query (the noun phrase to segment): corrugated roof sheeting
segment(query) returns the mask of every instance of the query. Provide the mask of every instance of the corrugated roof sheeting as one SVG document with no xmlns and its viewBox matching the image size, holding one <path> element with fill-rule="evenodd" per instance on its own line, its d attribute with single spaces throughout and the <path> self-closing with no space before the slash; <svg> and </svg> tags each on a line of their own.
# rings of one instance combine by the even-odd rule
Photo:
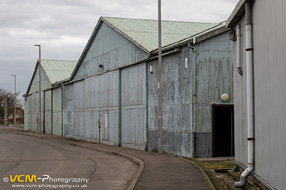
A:
<svg viewBox="0 0 286 190">
<path fill-rule="evenodd" d="M 213 32 L 218 31 L 216 35 L 220 34 L 221 33 L 225 32 L 224 29 L 227 30 L 226 27 L 226 22 L 222 22 L 217 24 L 216 24 L 213 26 L 193 35 L 175 42 L 167 45 L 168 46 L 163 46 L 163 49 L 161 50 L 164 50 L 180 46 L 180 45 L 185 44 L 193 39 L 193 43 L 197 43 L 198 42 L 194 41 L 195 38 L 201 38 L 201 36 L 203 40 L 210 38 L 214 36 L 216 34 L 208 36 L 208 34 L 215 33 Z"/>
<path fill-rule="evenodd" d="M 43 69 L 47 75 L 51 83 L 52 84 L 68 79 L 71 75 L 75 67 L 77 62 L 75 61 L 57 60 L 50 60 L 42 59 L 41 61 L 41 65 Z"/>
<path fill-rule="evenodd" d="M 150 52 L 158 48 L 158 21 L 156 20 L 131 19 L 122 18 L 102 17 L 102 19 L 118 30 L 131 39 L 137 43 L 145 49 Z M 167 21 L 162 21 L 162 45 L 163 47 L 194 35 L 213 27 L 217 25 L 216 23 L 203 23 L 189 22 Z"/>
</svg>

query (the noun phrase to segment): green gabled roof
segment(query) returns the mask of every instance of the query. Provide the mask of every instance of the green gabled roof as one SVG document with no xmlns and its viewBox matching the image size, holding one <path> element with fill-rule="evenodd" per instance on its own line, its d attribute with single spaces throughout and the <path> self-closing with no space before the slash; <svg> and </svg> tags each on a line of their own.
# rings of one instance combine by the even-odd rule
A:
<svg viewBox="0 0 286 190">
<path fill-rule="evenodd" d="M 43 70 L 47 76 L 50 83 L 52 86 L 59 84 L 64 81 L 69 79 L 77 63 L 77 61 L 57 60 L 41 59 L 41 66 Z M 39 61 L 38 59 L 34 70 L 33 75 L 31 79 L 25 95 L 28 95 L 33 82 L 33 80 L 36 76 L 36 73 L 39 66 Z M 41 90 L 46 90 L 44 89 L 43 89 Z"/>
<path fill-rule="evenodd" d="M 52 85 L 53 84 L 54 84 L 62 81 L 68 79 L 71 75 L 76 65 L 77 61 L 58 60 L 52 60 L 42 59 L 41 61 L 41 65 L 44 71 L 48 77 Z"/>
<path fill-rule="evenodd" d="M 124 18 L 102 17 L 103 21 L 104 21 L 116 30 L 118 31 L 145 50 L 145 51 L 150 52 L 158 48 L 158 21 L 156 20 L 134 19 Z M 189 22 L 167 21 L 162 21 L 162 47 L 163 47 L 181 40 L 199 33 L 213 27 L 217 25 L 216 23 L 205 23 Z"/>
<path fill-rule="evenodd" d="M 100 18 L 89 39 L 83 51 L 73 72 L 70 79 L 71 80 L 73 79 L 81 65 L 99 29 L 103 23 L 105 23 L 134 44 L 150 55 L 158 49 L 158 20 L 135 19 L 127 18 L 101 17 Z M 162 48 L 167 47 L 189 37 L 197 35 L 207 30 L 215 27 L 221 24 L 219 23 L 206 23 L 190 22 L 168 21 L 162 21 Z"/>
</svg>

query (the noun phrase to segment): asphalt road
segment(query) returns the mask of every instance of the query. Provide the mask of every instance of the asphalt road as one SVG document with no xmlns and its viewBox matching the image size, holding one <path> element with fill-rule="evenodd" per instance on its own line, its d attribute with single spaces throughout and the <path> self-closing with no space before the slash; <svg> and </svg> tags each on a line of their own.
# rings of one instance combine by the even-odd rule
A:
<svg viewBox="0 0 286 190">
<path fill-rule="evenodd" d="M 126 159 L 117 156 L 83 148 L 74 146 L 73 142 L 65 139 L 56 137 L 46 139 L 27 136 L 4 131 L 2 126 L 0 128 L 0 189 L 48 189 L 90 189 L 94 190 L 109 189 L 115 190 L 118 189 L 127 189 L 138 169 L 134 163 Z M 25 182 L 26 175 L 36 175 L 37 182 Z M 17 181 L 18 179 L 23 180 L 23 183 Z M 21 187 L 15 185 L 25 185 Z M 2 182 L 8 179 L 8 182 Z M 80 182 L 75 182 L 80 180 Z"/>
</svg>

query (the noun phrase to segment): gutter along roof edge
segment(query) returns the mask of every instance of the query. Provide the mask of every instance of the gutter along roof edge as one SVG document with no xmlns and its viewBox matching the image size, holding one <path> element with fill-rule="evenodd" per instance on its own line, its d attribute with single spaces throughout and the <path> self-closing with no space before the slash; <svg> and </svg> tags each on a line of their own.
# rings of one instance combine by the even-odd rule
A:
<svg viewBox="0 0 286 190">
<path fill-rule="evenodd" d="M 229 30 L 225 25 L 225 22 L 222 22 L 215 26 L 206 30 L 196 34 L 190 37 L 183 39 L 172 44 L 170 44 L 166 46 L 162 47 L 162 51 L 166 51 L 170 49 L 176 48 L 177 47 L 182 46 L 190 42 L 193 42 L 193 39 L 196 38 L 196 43 L 198 43 L 202 41 L 206 40 L 220 34 L 225 32 Z M 158 49 L 151 51 L 151 55 L 155 55 L 158 54 Z"/>
</svg>

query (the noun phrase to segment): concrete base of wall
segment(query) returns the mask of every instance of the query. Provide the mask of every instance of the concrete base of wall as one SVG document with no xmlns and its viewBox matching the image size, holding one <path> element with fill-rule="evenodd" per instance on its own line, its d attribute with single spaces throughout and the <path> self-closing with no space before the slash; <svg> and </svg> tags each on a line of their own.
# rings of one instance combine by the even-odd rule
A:
<svg viewBox="0 0 286 190">
<path fill-rule="evenodd" d="M 195 157 L 212 157 L 212 132 L 206 132 L 202 133 L 196 133 L 196 152 Z"/>
<path fill-rule="evenodd" d="M 145 146 L 134 145 L 132 144 L 122 143 L 122 147 L 124 147 L 136 149 L 141 150 L 145 150 Z"/>
<path fill-rule="evenodd" d="M 193 148 L 192 143 L 193 136 L 192 132 L 188 132 L 172 131 L 163 130 L 163 151 L 176 155 L 181 156 L 188 157 L 192 157 Z M 158 134 L 157 130 L 148 130 L 148 151 L 153 151 L 157 149 L 158 147 Z"/>
<path fill-rule="evenodd" d="M 168 131 L 164 130 L 163 133 L 163 150 L 169 153 L 174 154 L 180 156 L 190 157 L 194 157 L 193 146 L 193 138 L 194 134 L 191 132 L 182 132 Z M 212 157 L 212 133 L 210 132 L 206 132 L 204 133 L 196 133 L 196 153 L 195 157 Z M 157 150 L 158 146 L 158 134 L 157 130 L 148 130 L 148 151 L 153 151 Z"/>
</svg>

